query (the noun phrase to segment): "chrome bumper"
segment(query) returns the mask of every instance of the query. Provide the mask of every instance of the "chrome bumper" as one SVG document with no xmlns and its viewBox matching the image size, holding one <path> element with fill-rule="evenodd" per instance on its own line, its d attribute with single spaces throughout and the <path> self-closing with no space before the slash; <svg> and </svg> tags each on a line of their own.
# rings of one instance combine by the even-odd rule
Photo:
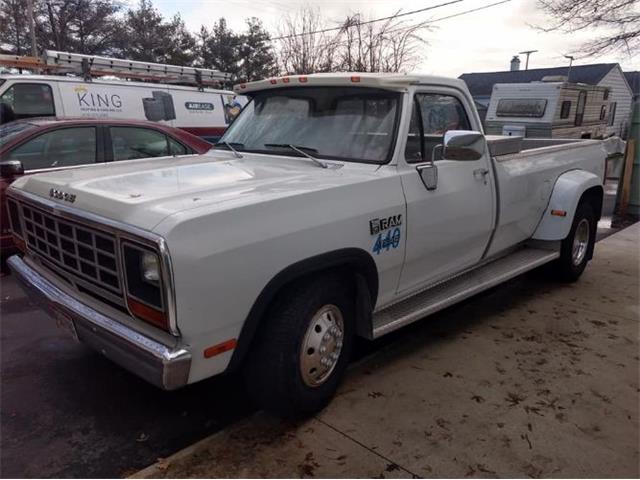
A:
<svg viewBox="0 0 640 480">
<path fill-rule="evenodd" d="M 61 290 L 31 267 L 20 256 L 14 255 L 8 259 L 8 265 L 20 281 L 30 300 L 37 302 L 52 316 L 52 310 L 59 312 L 72 320 L 79 340 L 103 354 L 116 363 L 154 385 L 167 390 L 175 389 L 187 384 L 191 361 L 191 353 L 184 348 L 172 349 L 110 318 L 77 300 Z"/>
</svg>

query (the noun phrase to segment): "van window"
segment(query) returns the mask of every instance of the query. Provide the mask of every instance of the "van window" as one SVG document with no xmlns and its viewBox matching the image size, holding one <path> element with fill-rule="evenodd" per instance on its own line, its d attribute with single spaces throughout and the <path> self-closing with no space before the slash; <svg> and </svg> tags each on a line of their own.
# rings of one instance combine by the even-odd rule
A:
<svg viewBox="0 0 640 480">
<path fill-rule="evenodd" d="M 405 159 L 410 163 L 422 161 L 420 153 L 419 127 L 421 119 L 424 128 L 425 146 L 425 156 L 428 161 L 431 157 L 433 148 L 438 144 L 442 144 L 444 134 L 449 130 L 470 130 L 470 124 L 464 108 L 461 102 L 453 96 L 437 94 L 425 94 L 417 93 L 415 99 L 420 109 L 413 109 L 409 133 L 405 150 Z"/>
<path fill-rule="evenodd" d="M 566 100 L 562 102 L 561 107 L 560 119 L 565 119 L 569 117 L 572 102 L 568 100 Z"/>
<path fill-rule="evenodd" d="M 169 148 L 167 138 L 164 133 L 151 129 L 135 127 L 111 127 L 110 129 L 114 160 L 124 160 L 164 156 L 169 155 Z"/>
<path fill-rule="evenodd" d="M 18 160 L 22 162 L 25 171 L 31 170 L 88 164 L 96 162 L 96 127 L 78 127 L 59 129 L 42 134 L 14 148 L 8 155 L 8 160 Z"/>
<path fill-rule="evenodd" d="M 55 115 L 55 111 L 53 97 L 51 88 L 48 84 L 36 83 L 16 83 L 8 88 L 0 97 L 0 101 L 10 108 L 15 119 L 19 119 L 42 116 L 51 116 Z"/>
</svg>

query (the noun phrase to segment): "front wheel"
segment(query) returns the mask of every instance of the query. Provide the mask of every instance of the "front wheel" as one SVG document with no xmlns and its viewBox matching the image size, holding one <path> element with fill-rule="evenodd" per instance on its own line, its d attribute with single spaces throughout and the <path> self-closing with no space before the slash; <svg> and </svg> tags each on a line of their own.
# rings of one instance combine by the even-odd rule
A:
<svg viewBox="0 0 640 480">
<path fill-rule="evenodd" d="M 573 282 L 579 278 L 585 269 L 594 246 L 597 227 L 593 210 L 590 204 L 586 203 L 580 203 L 577 208 L 569 235 L 562 241 L 560 258 L 556 262 L 556 272 L 562 281 Z"/>
<path fill-rule="evenodd" d="M 347 367 L 353 341 L 354 303 L 350 287 L 337 275 L 328 275 L 288 289 L 280 294 L 267 314 L 255 343 L 252 347 L 244 369 L 247 390 L 263 408 L 281 416 L 298 417 L 312 414 L 323 408 L 333 396 Z"/>
</svg>

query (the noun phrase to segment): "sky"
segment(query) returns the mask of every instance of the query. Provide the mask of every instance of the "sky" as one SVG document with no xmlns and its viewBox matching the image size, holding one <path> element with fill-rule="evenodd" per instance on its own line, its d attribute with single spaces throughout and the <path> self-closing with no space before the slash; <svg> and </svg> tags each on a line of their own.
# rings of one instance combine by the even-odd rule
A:
<svg viewBox="0 0 640 480">
<path fill-rule="evenodd" d="M 529 68 L 551 67 L 568 65 L 568 60 L 562 56 L 575 50 L 581 42 L 594 37 L 594 31 L 569 34 L 556 32 L 548 33 L 535 29 L 531 25 L 544 25 L 550 21 L 536 6 L 536 0 L 511 0 L 506 3 L 454 18 L 432 22 L 431 30 L 424 33 L 423 37 L 428 43 L 425 47 L 423 59 L 414 72 L 457 77 L 463 73 L 472 72 L 508 70 L 511 58 L 523 50 L 539 50 L 530 56 Z M 202 24 L 211 26 L 219 17 L 224 17 L 230 27 L 237 31 L 243 30 L 245 18 L 253 16 L 260 18 L 267 29 L 275 37 L 283 15 L 292 14 L 306 5 L 319 10 L 330 26 L 336 25 L 348 15 L 358 12 L 366 18 L 372 19 L 391 15 L 400 10 L 405 12 L 443 3 L 450 0 L 199 0 L 153 0 L 154 5 L 167 18 L 179 12 L 190 30 L 197 32 Z M 463 0 L 455 4 L 405 17 L 408 21 L 417 22 L 432 20 L 494 3 L 498 0 Z M 640 70 L 640 52 L 607 55 L 597 58 L 575 60 L 573 65 L 591 63 L 620 63 L 624 71 Z M 525 57 L 521 55 L 523 69 Z"/>
</svg>

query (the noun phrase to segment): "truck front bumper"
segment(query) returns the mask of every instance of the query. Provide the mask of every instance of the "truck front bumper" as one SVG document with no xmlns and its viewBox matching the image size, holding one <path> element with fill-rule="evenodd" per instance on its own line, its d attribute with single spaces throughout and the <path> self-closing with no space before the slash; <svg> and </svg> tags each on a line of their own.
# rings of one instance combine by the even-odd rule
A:
<svg viewBox="0 0 640 480">
<path fill-rule="evenodd" d="M 116 363 L 154 385 L 167 390 L 175 389 L 187 384 L 191 362 L 191 353 L 183 348 L 173 349 L 148 337 L 80 302 L 60 289 L 30 266 L 19 256 L 15 255 L 8 259 L 8 265 L 19 280 L 29 299 L 38 303 L 52 317 L 60 320 L 60 316 L 67 321 L 71 321 L 78 340 L 97 350 Z"/>
</svg>

